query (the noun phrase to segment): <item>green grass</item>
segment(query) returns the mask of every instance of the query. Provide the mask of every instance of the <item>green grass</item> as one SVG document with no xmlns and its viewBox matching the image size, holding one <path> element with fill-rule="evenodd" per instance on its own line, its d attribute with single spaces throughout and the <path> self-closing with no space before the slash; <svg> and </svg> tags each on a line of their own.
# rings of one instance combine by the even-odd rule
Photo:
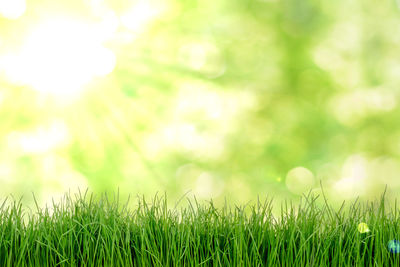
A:
<svg viewBox="0 0 400 267">
<path fill-rule="evenodd" d="M 396 204 L 393 209 L 386 206 L 384 194 L 379 201 L 362 203 L 356 201 L 335 210 L 329 205 L 322 195 L 324 205 L 318 206 L 316 201 L 319 196 L 305 195 L 299 205 L 286 204 L 282 206 L 282 213 L 279 218 L 275 218 L 272 213 L 273 200 L 259 201 L 253 206 L 230 207 L 227 203 L 222 209 L 216 209 L 212 201 L 205 205 L 200 205 L 196 199 L 189 201 L 185 208 L 171 210 L 167 209 L 166 197 L 156 197 L 148 204 L 144 198 L 138 198 L 137 209 L 127 209 L 128 203 L 118 204 L 118 197 L 111 201 L 105 194 L 98 197 L 86 194 L 77 194 L 74 199 L 67 194 L 62 202 L 53 205 L 53 215 L 49 214 L 49 209 L 38 209 L 32 214 L 23 209 L 21 200 L 3 200 L 0 210 L 0 265 L 5 266 L 400 266 L 399 254 L 390 253 L 387 248 L 388 240 L 400 238 L 400 227 L 399 214 Z M 367 223 L 371 232 L 361 234 L 356 228 L 360 222 Z"/>
</svg>

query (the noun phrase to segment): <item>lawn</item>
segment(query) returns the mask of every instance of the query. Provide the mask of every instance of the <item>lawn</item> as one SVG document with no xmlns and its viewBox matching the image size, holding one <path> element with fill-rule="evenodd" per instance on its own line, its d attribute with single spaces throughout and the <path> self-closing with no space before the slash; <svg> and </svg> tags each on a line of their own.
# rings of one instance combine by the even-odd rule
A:
<svg viewBox="0 0 400 267">
<path fill-rule="evenodd" d="M 0 209 L 0 262 L 2 266 L 400 266 L 398 251 L 400 246 L 396 239 L 400 239 L 399 214 L 396 203 L 390 207 L 385 200 L 385 192 L 378 201 L 343 203 L 340 209 L 332 208 L 324 196 L 304 195 L 300 203 L 296 205 L 288 203 L 281 205 L 281 215 L 276 217 L 272 215 L 273 199 L 261 201 L 258 197 L 257 203 L 252 206 L 231 207 L 227 203 L 222 209 L 217 209 L 211 200 L 202 205 L 195 199 L 186 198 L 187 204 L 183 209 L 167 209 L 166 194 L 162 197 L 156 196 L 148 203 L 144 197 L 137 197 L 137 209 L 128 209 L 128 202 L 119 204 L 118 195 L 111 200 L 105 193 L 98 196 L 85 193 L 73 195 L 66 194 L 62 202 L 54 203 L 52 209 L 38 207 L 33 213 L 24 208 L 20 200 L 5 198 Z M 323 199 L 323 205 L 317 205 L 317 200 Z"/>
</svg>

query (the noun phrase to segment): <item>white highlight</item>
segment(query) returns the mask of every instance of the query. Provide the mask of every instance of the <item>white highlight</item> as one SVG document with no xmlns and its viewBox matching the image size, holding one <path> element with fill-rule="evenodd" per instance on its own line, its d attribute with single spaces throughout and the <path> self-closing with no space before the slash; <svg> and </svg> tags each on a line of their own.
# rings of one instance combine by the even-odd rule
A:
<svg viewBox="0 0 400 267">
<path fill-rule="evenodd" d="M 224 188 L 224 182 L 215 178 L 214 177 L 214 176 L 207 172 L 202 172 L 204 173 L 200 174 L 196 181 L 194 190 L 194 194 L 202 198 L 209 199 L 207 198 L 217 197 L 222 193 Z"/>
<path fill-rule="evenodd" d="M 308 190 L 311 190 L 314 184 L 314 177 L 313 173 L 309 170 L 303 167 L 297 167 L 289 171 L 286 177 L 286 185 L 287 187 L 292 193 L 300 195 L 304 193 L 307 193 Z"/>
<path fill-rule="evenodd" d="M 365 194 L 365 184 L 367 177 L 367 170 L 368 162 L 363 156 L 359 155 L 351 155 L 346 161 L 343 166 L 342 173 L 342 178 L 335 183 L 333 187 L 334 191 L 343 198 L 347 199 L 351 198 Z"/>
<path fill-rule="evenodd" d="M 160 13 L 160 10 L 152 5 L 149 1 L 142 0 L 132 7 L 128 12 L 121 16 L 120 20 L 122 25 L 131 30 L 135 32 L 140 32 L 144 30 L 146 25 L 156 16 Z"/>
<path fill-rule="evenodd" d="M 330 102 L 330 109 L 337 119 L 342 123 L 347 125 L 351 125 L 362 120 L 370 115 L 382 113 L 391 111 L 396 108 L 398 104 L 396 100 L 396 96 L 389 90 L 385 88 L 374 88 L 370 89 L 365 89 L 355 90 L 345 93 L 339 94 L 332 98 Z"/>
<path fill-rule="evenodd" d="M 9 79 L 14 83 L 30 85 L 39 92 L 62 96 L 74 96 L 82 90 L 84 85 L 91 81 L 95 76 L 103 76 L 109 73 L 114 69 L 116 62 L 115 55 L 109 50 L 102 46 L 100 36 L 92 34 L 99 31 L 94 30 L 86 24 L 75 20 L 64 18 L 59 18 L 45 21 L 37 27 L 27 39 L 20 52 L 3 59 L 3 67 Z"/>
<path fill-rule="evenodd" d="M 43 126 L 38 128 L 32 132 L 13 132 L 8 135 L 8 143 L 11 149 L 15 150 L 20 151 L 25 154 L 40 154 L 48 152 L 56 148 L 65 146 L 69 144 L 70 138 L 67 126 L 63 122 L 59 121 L 54 121 L 51 125 L 47 126 Z"/>
<path fill-rule="evenodd" d="M 0 0 L 0 15 L 5 18 L 10 19 L 16 19 L 20 17 L 25 13 L 26 9 L 26 1 L 24 0 Z"/>
</svg>

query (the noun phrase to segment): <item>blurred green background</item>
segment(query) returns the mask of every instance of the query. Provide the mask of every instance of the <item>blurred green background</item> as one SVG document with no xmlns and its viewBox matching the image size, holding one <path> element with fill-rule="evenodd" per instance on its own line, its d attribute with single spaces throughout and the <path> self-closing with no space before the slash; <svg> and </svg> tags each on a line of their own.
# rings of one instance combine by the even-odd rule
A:
<svg viewBox="0 0 400 267">
<path fill-rule="evenodd" d="M 395 197 L 400 190 L 400 11 L 395 0 L 336 1 L 288 0 L 130 0 L 1 0 L 0 5 L 0 196 L 23 195 L 26 202 L 31 204 L 33 191 L 43 205 L 69 191 L 88 188 L 93 192 L 115 192 L 119 189 L 121 196 L 143 194 L 149 197 L 166 192 L 172 203 L 187 193 L 201 200 L 213 199 L 219 205 L 225 202 L 244 204 L 267 196 L 274 196 L 275 200 L 289 199 L 298 200 L 300 195 L 309 191 L 320 193 L 320 181 L 328 198 L 336 203 L 359 196 L 363 199 L 372 199 L 381 195 L 386 184 L 389 196 Z"/>
</svg>

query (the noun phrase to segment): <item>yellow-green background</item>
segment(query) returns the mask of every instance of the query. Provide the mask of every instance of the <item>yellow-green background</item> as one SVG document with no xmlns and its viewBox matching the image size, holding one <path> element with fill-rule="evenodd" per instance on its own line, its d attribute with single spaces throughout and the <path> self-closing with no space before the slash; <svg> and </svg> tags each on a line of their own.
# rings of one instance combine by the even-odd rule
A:
<svg viewBox="0 0 400 267">
<path fill-rule="evenodd" d="M 279 201 L 286 198 L 298 199 L 301 194 L 313 188 L 318 193 L 321 180 L 329 200 L 336 203 L 359 196 L 363 199 L 372 199 L 380 195 L 387 184 L 389 196 L 395 197 L 400 188 L 400 11 L 395 0 L 319 0 L 167 0 L 163 1 L 83 0 L 3 0 L 0 9 L 0 191 L 2 197 L 9 195 L 24 196 L 26 203 L 32 203 L 31 191 L 35 193 L 41 204 L 65 192 L 88 187 L 92 192 L 119 191 L 122 196 L 141 194 L 150 197 L 165 191 L 172 203 L 188 191 L 199 199 L 212 199 L 220 205 L 225 201 L 244 204 L 269 195 Z M 102 75 L 92 70 L 104 65 L 106 69 Z M 97 29 L 98 39 L 90 29 Z"/>
</svg>

